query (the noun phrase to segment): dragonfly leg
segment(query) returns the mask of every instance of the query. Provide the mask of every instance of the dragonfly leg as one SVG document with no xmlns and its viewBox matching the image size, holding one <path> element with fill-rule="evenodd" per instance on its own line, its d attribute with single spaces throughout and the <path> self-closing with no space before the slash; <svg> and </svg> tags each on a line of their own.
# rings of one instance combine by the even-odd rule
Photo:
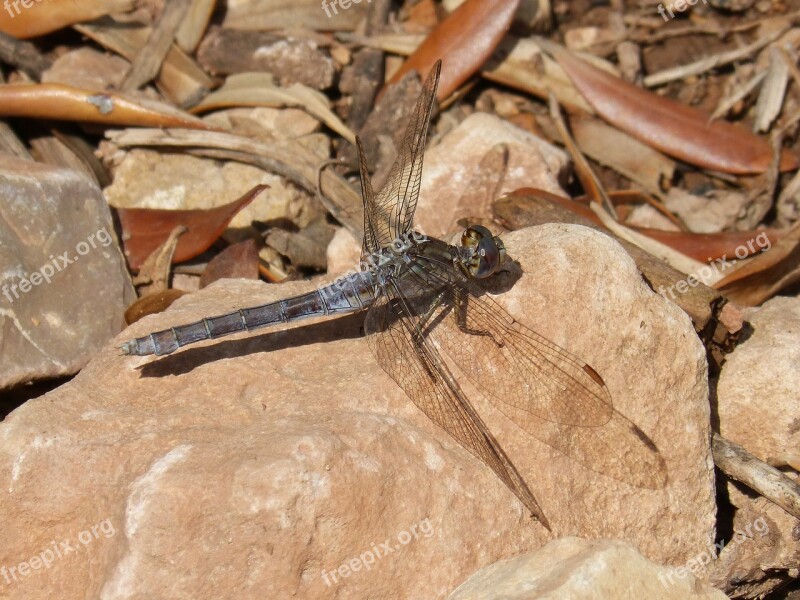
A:
<svg viewBox="0 0 800 600">
<path fill-rule="evenodd" d="M 425 331 L 431 319 L 436 312 L 436 308 L 440 307 L 445 294 L 443 291 L 437 297 L 433 299 L 431 303 L 424 313 L 420 317 L 418 323 L 418 328 L 416 332 L 414 341 L 416 345 L 422 345 L 422 338 L 425 334 Z"/>
<path fill-rule="evenodd" d="M 490 331 L 482 329 L 476 329 L 470 328 L 467 322 L 468 298 L 465 294 L 455 294 L 454 317 L 458 326 L 461 331 L 470 335 L 485 336 L 489 336 L 498 347 L 503 347 L 502 341 L 497 339 Z"/>
</svg>

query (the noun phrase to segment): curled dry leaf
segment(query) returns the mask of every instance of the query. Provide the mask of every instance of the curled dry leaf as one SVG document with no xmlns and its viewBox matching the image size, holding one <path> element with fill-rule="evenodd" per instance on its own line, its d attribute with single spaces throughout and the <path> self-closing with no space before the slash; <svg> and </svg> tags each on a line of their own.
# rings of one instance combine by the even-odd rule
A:
<svg viewBox="0 0 800 600">
<path fill-rule="evenodd" d="M 25 39 L 34 37 L 58 30 L 76 23 L 92 20 L 106 15 L 129 11 L 134 7 L 134 0 L 73 0 L 67 1 L 47 0 L 43 6 L 40 0 L 35 0 L 27 9 L 21 2 L 7 3 L 5 9 L 0 12 L 0 30 L 19 39 Z"/>
<path fill-rule="evenodd" d="M 297 107 L 302 108 L 323 122 L 351 143 L 355 145 L 355 135 L 336 115 L 330 108 L 328 99 L 325 95 L 304 85 L 296 83 L 286 88 L 276 85 L 271 74 L 253 72 L 230 75 L 220 89 L 206 96 L 203 101 L 192 109 L 193 114 L 222 108 L 262 106 L 273 107 Z"/>
<path fill-rule="evenodd" d="M 269 186 L 258 185 L 234 202 L 208 210 L 117 209 L 123 232 L 123 244 L 130 268 L 137 271 L 144 262 L 169 236 L 176 227 L 183 225 L 188 229 L 180 238 L 174 256 L 174 262 L 180 262 L 195 257 L 208 249 L 224 230 L 235 214 L 247 205 L 262 191 Z"/>
<path fill-rule="evenodd" d="M 443 65 L 437 96 L 440 101 L 448 97 L 470 77 L 478 71 L 492 54 L 509 29 L 519 4 L 519 0 L 467 0 L 455 10 L 436 27 L 394 75 L 389 83 L 397 83 L 408 71 L 415 70 L 422 76 L 426 75 L 433 67 L 436 61 L 441 58 Z"/>
<path fill-rule="evenodd" d="M 705 262 L 735 255 L 737 249 L 746 248 L 748 256 L 759 251 L 758 247 L 750 248 L 746 243 L 766 234 L 772 243 L 782 239 L 787 233 L 783 231 L 761 228 L 751 231 L 722 232 L 709 234 L 669 231 L 626 225 L 631 229 L 667 246 L 696 261 Z M 530 196 L 557 204 L 598 225 L 602 225 L 601 221 L 589 207 L 573 200 L 540 189 L 524 188 L 513 192 L 508 195 Z M 613 191 L 610 196 L 616 196 Z"/>
<path fill-rule="evenodd" d="M 124 315 L 126 323 L 129 325 L 148 315 L 162 312 L 168 308 L 173 302 L 185 294 L 185 291 L 176 289 L 168 289 L 147 295 L 137 300 L 127 308 Z"/>
<path fill-rule="evenodd" d="M 119 93 L 90 91 L 61 84 L 16 84 L 12 85 L 0 85 L 0 117 L 21 117 L 97 123 L 109 125 L 141 126 L 150 127 L 180 127 L 194 129 L 212 129 L 201 120 L 175 108 L 167 104 L 147 99 L 129 97 Z"/>
<path fill-rule="evenodd" d="M 669 155 L 691 164 L 721 172 L 743 174 L 764 172 L 769 166 L 772 159 L 772 150 L 768 142 L 745 129 L 723 121 L 709 121 L 709 116 L 703 112 L 645 90 L 602 71 L 549 43 L 548 48 L 582 94 L 602 118 L 639 140 Z M 781 170 L 790 170 L 798 167 L 797 157 L 785 150 L 781 162 Z"/>
</svg>

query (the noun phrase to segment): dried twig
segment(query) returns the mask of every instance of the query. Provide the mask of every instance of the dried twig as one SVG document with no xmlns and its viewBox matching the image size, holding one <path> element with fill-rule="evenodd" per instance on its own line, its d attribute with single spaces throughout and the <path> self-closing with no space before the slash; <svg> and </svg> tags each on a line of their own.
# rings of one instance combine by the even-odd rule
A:
<svg viewBox="0 0 800 600">
<path fill-rule="evenodd" d="M 600 201 L 605 209 L 614 219 L 619 220 L 615 208 L 599 179 L 579 149 L 571 135 L 564 120 L 556 96 L 549 91 L 549 104 L 550 114 L 564 144 L 576 165 L 575 172 L 583 187 L 586 194 L 592 198 Z"/>
<path fill-rule="evenodd" d="M 800 487 L 788 477 L 778 470 L 755 457 L 742 447 L 726 439 L 715 433 L 712 439 L 712 453 L 716 466 L 725 474 L 731 478 L 744 484 L 785 510 L 794 517 L 800 518 Z"/>
<path fill-rule="evenodd" d="M 177 31 L 189 7 L 190 0 L 172 0 L 164 3 L 164 8 L 161 16 L 153 28 L 148 41 L 136 57 L 122 85 L 123 91 L 131 91 L 140 87 L 156 77 L 171 47 Z"/>
</svg>

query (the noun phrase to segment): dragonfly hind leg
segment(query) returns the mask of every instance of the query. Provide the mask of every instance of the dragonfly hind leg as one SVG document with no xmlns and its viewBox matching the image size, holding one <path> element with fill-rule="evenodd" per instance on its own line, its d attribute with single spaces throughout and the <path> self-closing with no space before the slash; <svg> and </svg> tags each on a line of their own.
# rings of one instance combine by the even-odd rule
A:
<svg viewBox="0 0 800 600">
<path fill-rule="evenodd" d="M 454 317 L 460 330 L 466 334 L 479 336 L 490 337 L 495 344 L 500 348 L 504 345 L 503 341 L 498 339 L 489 330 L 470 328 L 467 321 L 467 314 L 469 299 L 468 295 L 462 294 L 455 295 L 454 310 Z"/>
</svg>

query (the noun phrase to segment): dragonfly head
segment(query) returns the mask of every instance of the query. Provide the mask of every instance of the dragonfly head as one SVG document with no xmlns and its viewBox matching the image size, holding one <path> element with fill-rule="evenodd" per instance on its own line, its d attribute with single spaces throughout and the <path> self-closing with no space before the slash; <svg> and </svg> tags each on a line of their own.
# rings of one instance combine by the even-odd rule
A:
<svg viewBox="0 0 800 600">
<path fill-rule="evenodd" d="M 482 278 L 488 277 L 495 273 L 506 257 L 505 246 L 499 237 L 493 236 L 487 228 L 479 225 L 475 225 L 465 230 L 462 235 L 461 242 L 463 253 L 461 266 L 471 277 Z"/>
</svg>

